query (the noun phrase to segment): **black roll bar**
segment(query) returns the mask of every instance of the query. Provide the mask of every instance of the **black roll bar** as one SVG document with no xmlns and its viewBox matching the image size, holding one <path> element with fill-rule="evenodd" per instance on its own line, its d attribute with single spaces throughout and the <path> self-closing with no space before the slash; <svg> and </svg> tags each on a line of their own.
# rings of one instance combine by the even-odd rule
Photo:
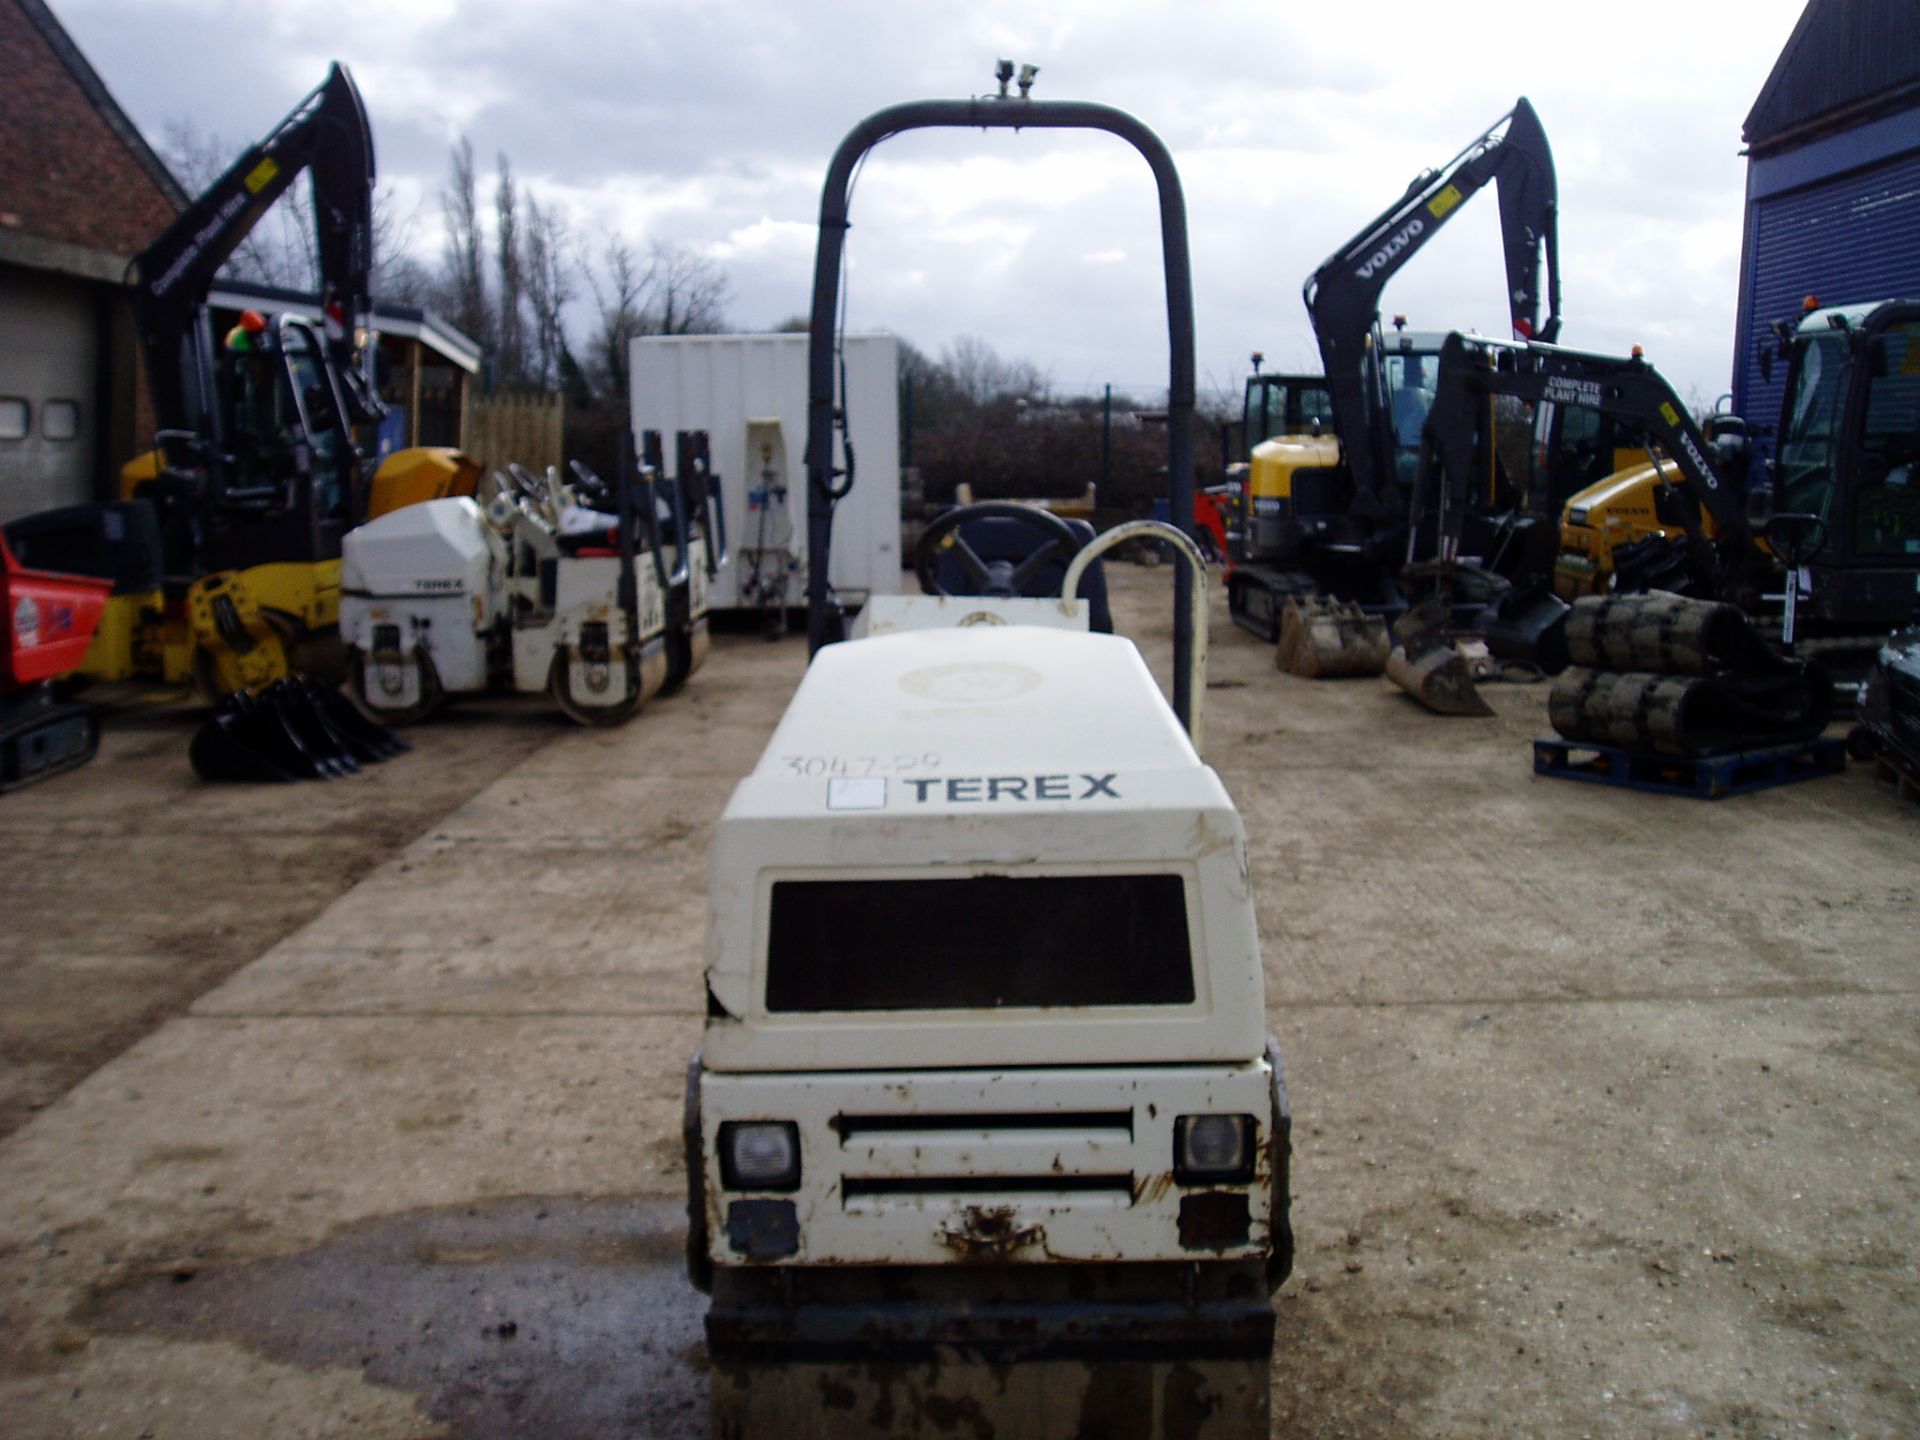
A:
<svg viewBox="0 0 1920 1440">
<path fill-rule="evenodd" d="M 873 113 L 851 130 L 834 153 L 823 188 L 810 317 L 808 432 L 806 454 L 809 487 L 808 532 L 809 654 L 844 637 L 844 616 L 832 598 L 829 576 L 833 506 L 844 492 L 836 491 L 833 458 L 836 323 L 853 173 L 866 154 L 889 137 L 917 129 L 1064 129 L 1105 131 L 1129 142 L 1147 162 L 1158 186 L 1170 349 L 1169 419 L 1169 503 L 1173 523 L 1189 535 L 1193 530 L 1193 425 L 1195 358 L 1191 271 L 1183 191 L 1171 155 L 1157 135 L 1131 114 L 1099 103 L 988 96 L 964 100 L 929 100 L 903 103 Z M 1174 611 L 1174 709 L 1185 725 L 1193 704 L 1185 658 L 1193 643 L 1192 620 L 1177 583 Z M 1188 561 L 1176 558 L 1183 582 Z"/>
</svg>

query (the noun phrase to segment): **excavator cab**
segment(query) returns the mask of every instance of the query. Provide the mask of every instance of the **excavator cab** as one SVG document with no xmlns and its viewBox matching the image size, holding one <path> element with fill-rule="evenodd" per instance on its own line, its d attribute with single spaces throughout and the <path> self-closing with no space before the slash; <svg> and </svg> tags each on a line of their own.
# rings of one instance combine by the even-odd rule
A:
<svg viewBox="0 0 1920 1440">
<path fill-rule="evenodd" d="M 1411 495 L 1418 468 L 1423 429 L 1435 397 L 1435 376 L 1441 337 L 1409 334 L 1403 328 L 1405 322 L 1396 316 L 1396 337 L 1385 342 L 1380 351 L 1380 380 L 1387 398 L 1386 403 L 1393 436 L 1393 468 L 1396 483 L 1403 496 Z"/>
<path fill-rule="evenodd" d="M 210 468 L 205 496 L 209 516 L 201 562 L 209 568 L 289 562 L 310 563 L 339 559 L 341 540 L 356 509 L 353 492 L 359 470 L 345 402 L 312 323 L 290 314 L 266 319 L 250 311 L 226 338 L 217 368 L 216 395 L 222 413 L 215 433 L 222 436 L 233 463 Z"/>
<path fill-rule="evenodd" d="M 1829 603 L 1809 602 L 1810 614 L 1828 622 L 1846 621 L 1850 627 L 1910 623 L 1914 614 L 1915 572 L 1920 570 L 1920 303 L 1892 302 L 1877 306 L 1837 307 L 1808 314 L 1793 339 L 1771 504 L 1776 512 L 1812 515 L 1823 522 L 1827 541 L 1809 560 L 1824 572 Z"/>
<path fill-rule="evenodd" d="M 1863 406 L 1852 537 L 1854 553 L 1862 557 L 1912 555 L 1920 550 L 1920 323 L 1890 329 L 1868 341 L 1868 392 Z"/>
<path fill-rule="evenodd" d="M 1839 475 L 1835 457 L 1844 424 L 1843 408 L 1849 364 L 1845 331 L 1828 330 L 1807 332 L 1796 339 L 1775 477 L 1775 505 L 1780 509 L 1829 517 L 1833 509 Z"/>
<path fill-rule="evenodd" d="M 1282 435 L 1318 435 L 1333 430 L 1332 394 L 1321 376 L 1255 373 L 1246 382 L 1243 415 L 1244 446 L 1249 453 L 1264 441 Z"/>
</svg>

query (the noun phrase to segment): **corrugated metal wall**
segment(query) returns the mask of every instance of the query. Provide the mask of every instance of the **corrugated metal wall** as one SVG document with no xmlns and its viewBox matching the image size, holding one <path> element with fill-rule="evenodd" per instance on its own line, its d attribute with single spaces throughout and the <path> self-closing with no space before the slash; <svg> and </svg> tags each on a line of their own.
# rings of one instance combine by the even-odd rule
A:
<svg viewBox="0 0 1920 1440">
<path fill-rule="evenodd" d="M 1920 7 L 1907 0 L 1812 0 L 1745 122 L 1743 137 L 1756 154 L 1770 153 L 1772 142 L 1811 121 L 1875 97 L 1889 95 L 1920 79 Z"/>
<path fill-rule="evenodd" d="M 1868 169 L 1752 203 L 1748 212 L 1748 273 L 1743 278 L 1743 314 L 1750 317 L 1735 361 L 1736 409 L 1755 425 L 1768 426 L 1777 422 L 1785 376 L 1784 366 L 1776 364 L 1771 382 L 1763 381 L 1757 359 L 1758 345 L 1774 320 L 1797 314 L 1804 297 L 1811 292 L 1824 304 L 1844 304 L 1885 298 L 1920 296 L 1920 152 L 1913 152 Z"/>
</svg>

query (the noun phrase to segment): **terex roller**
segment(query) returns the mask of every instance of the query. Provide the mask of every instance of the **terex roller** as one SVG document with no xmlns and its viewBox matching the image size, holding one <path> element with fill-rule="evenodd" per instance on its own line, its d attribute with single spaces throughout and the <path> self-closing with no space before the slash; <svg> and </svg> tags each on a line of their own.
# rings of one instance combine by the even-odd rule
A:
<svg viewBox="0 0 1920 1440">
<path fill-rule="evenodd" d="M 706 435 L 690 432 L 679 436 L 678 472 L 669 482 L 658 474 L 659 436 L 648 432 L 644 471 L 608 483 L 576 461 L 569 482 L 511 467 L 511 478 L 490 480 L 479 498 L 449 497 L 408 506 L 360 527 L 345 537 L 341 629 L 351 655 L 351 684 L 360 707 L 387 724 L 419 721 L 458 695 L 498 690 L 547 694 L 564 713 L 583 725 L 614 725 L 632 716 L 646 700 L 685 681 L 708 652 L 706 583 L 725 557 L 716 478 L 708 473 Z"/>
<path fill-rule="evenodd" d="M 812 594 L 813 662 L 759 762 L 733 793 L 715 832 L 706 932 L 706 1036 L 689 1072 L 686 1120 L 691 1275 L 713 1298 L 707 1319 L 715 1434 L 945 1435 L 958 1414 L 978 1433 L 1063 1436 L 1122 1393 L 1125 1434 L 1265 1435 L 1274 1316 L 1269 1294 L 1289 1272 L 1289 1112 L 1276 1048 L 1264 1033 L 1263 976 L 1242 824 L 1219 777 L 1201 758 L 1206 572 L 1191 538 L 1168 525 L 1137 521 L 1071 550 L 1055 593 L 1020 594 L 1060 536 L 1038 521 L 1032 562 L 964 555 L 969 512 L 957 509 L 922 538 L 922 577 L 944 549 L 969 578 L 943 594 L 873 598 L 850 632 L 822 584 Z M 1160 186 L 1174 350 L 1168 432 L 1173 515 L 1191 514 L 1192 323 L 1178 180 L 1161 141 L 1131 116 L 1099 105 L 1008 98 L 903 104 L 870 117 L 839 147 L 824 191 L 813 310 L 809 476 L 817 518 L 834 500 L 832 342 L 850 178 L 857 160 L 888 135 L 927 127 L 1090 128 L 1121 135 L 1147 159 Z M 1080 584 L 1103 550 L 1143 535 L 1176 544 L 1184 581 L 1171 708 L 1131 641 L 1091 630 Z M 815 533 L 810 576 L 824 577 L 830 522 Z"/>
</svg>

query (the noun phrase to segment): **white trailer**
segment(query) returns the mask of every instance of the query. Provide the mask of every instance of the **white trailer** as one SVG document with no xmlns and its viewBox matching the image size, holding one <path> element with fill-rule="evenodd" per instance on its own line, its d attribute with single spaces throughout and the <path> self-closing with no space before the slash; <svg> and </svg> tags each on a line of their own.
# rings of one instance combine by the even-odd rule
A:
<svg viewBox="0 0 1920 1440">
<path fill-rule="evenodd" d="M 788 334 L 649 337 L 634 339 L 630 353 L 632 426 L 635 433 L 704 430 L 710 437 L 712 466 L 722 483 L 732 556 L 708 589 L 713 609 L 767 609 L 805 605 L 807 498 L 806 463 L 808 335 Z M 875 594 L 899 594 L 901 583 L 897 341 L 887 334 L 845 336 L 845 405 L 856 468 L 854 489 L 835 511 L 835 544 L 829 579 L 839 603 L 856 607 Z M 835 464 L 847 463 L 836 441 Z"/>
</svg>

